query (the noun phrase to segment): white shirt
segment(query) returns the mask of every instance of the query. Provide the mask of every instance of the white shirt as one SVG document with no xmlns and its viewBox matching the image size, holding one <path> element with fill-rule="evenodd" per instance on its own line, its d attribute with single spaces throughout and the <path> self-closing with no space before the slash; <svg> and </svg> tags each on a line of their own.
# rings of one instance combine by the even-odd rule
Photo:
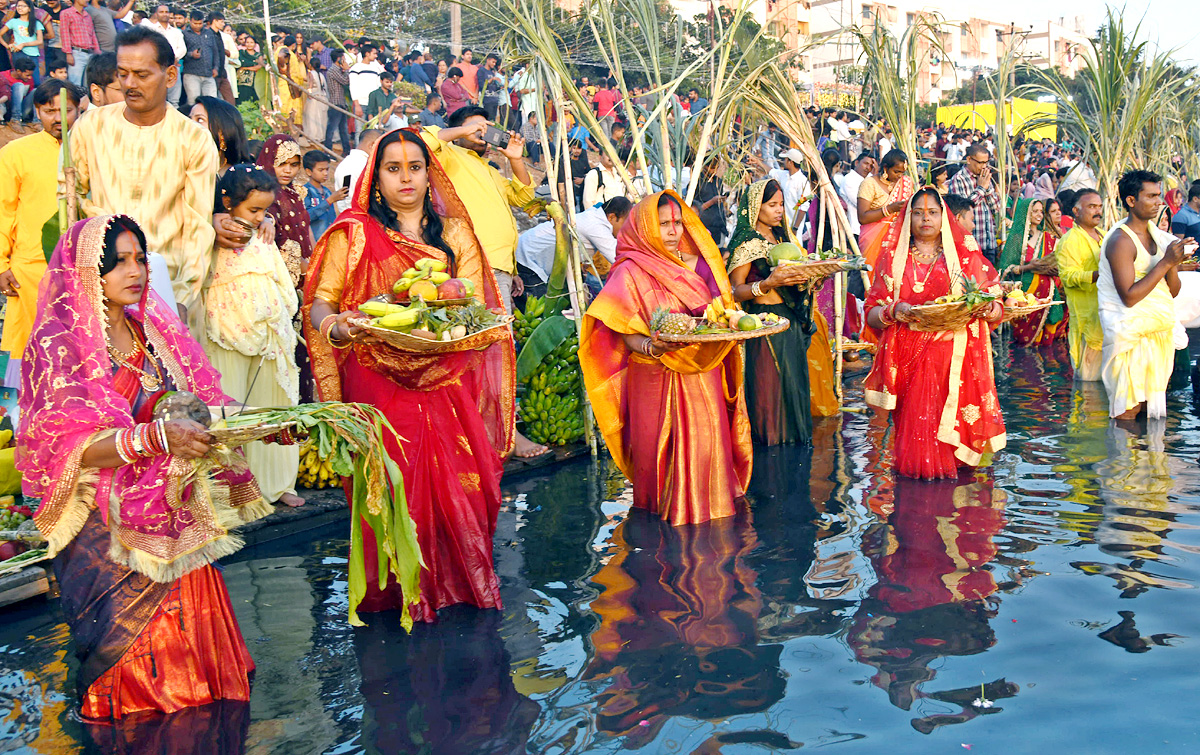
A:
<svg viewBox="0 0 1200 755">
<path fill-rule="evenodd" d="M 142 21 L 140 25 L 145 26 L 163 35 L 169 42 L 175 54 L 177 61 L 182 60 L 186 54 L 186 44 L 181 30 L 170 25 L 163 27 L 149 17 Z"/>
<path fill-rule="evenodd" d="M 851 170 L 844 177 L 840 193 L 847 204 L 847 217 L 851 233 L 856 235 L 860 233 L 861 227 L 858 217 L 857 207 L 858 194 L 862 184 L 866 177 L 862 175 L 856 170 Z"/>
<path fill-rule="evenodd" d="M 958 163 L 962 161 L 965 151 L 963 145 L 956 143 L 946 145 L 945 151 L 947 163 Z"/>
<path fill-rule="evenodd" d="M 533 271 L 543 281 L 547 280 L 553 266 L 556 243 L 554 222 L 548 221 L 520 234 L 515 254 L 516 261 Z M 592 256 L 598 252 L 611 263 L 615 261 L 616 251 L 616 240 L 612 232 L 612 226 L 601 208 L 592 208 L 575 215 L 575 227 L 583 246 L 583 266 L 585 270 L 589 269 Z"/>
<path fill-rule="evenodd" d="M 803 171 L 797 170 L 794 174 L 790 174 L 784 169 L 777 169 L 769 172 L 770 177 L 775 179 L 783 189 L 784 195 L 784 205 L 786 221 L 790 227 L 796 227 L 794 222 L 798 203 L 810 192 L 810 184 Z M 808 203 L 806 202 L 799 208 L 802 213 L 807 212 Z"/>
<path fill-rule="evenodd" d="M 368 153 L 360 149 L 355 148 L 337 165 L 334 175 L 334 184 L 335 190 L 341 188 L 346 176 L 350 176 L 350 190 L 346 199 L 336 202 L 335 207 L 339 213 L 344 211 L 350 207 L 350 195 L 353 195 L 359 178 L 367 166 L 369 159 Z"/>
<path fill-rule="evenodd" d="M 381 87 L 380 75 L 384 70 L 383 66 L 376 61 L 369 63 L 360 62 L 353 65 L 348 72 L 350 98 L 365 108 L 371 93 Z"/>
<path fill-rule="evenodd" d="M 531 113 L 539 113 L 539 95 L 536 77 L 527 69 L 518 76 L 514 85 L 518 92 L 521 112 L 523 117 L 527 117 Z M 528 93 L 519 93 L 525 89 L 530 89 Z"/>
<path fill-rule="evenodd" d="M 895 147 L 887 137 L 882 137 L 877 141 L 878 152 L 878 156 L 880 159 L 893 149 Z"/>
<path fill-rule="evenodd" d="M 841 130 L 839 127 L 840 121 L 834 117 L 831 116 L 827 118 L 826 124 L 830 130 L 829 139 L 833 141 L 839 141 L 841 138 Z"/>
<path fill-rule="evenodd" d="M 237 63 L 240 52 L 235 39 L 231 33 L 226 29 L 220 33 L 225 52 L 225 64 L 226 74 L 236 100 L 238 92 L 237 75 Z"/>
<path fill-rule="evenodd" d="M 1069 189 L 1076 191 L 1085 188 L 1095 189 L 1097 186 L 1094 171 L 1084 162 L 1078 161 L 1068 172 L 1064 177 L 1059 187 L 1059 191 Z"/>
<path fill-rule="evenodd" d="M 607 169 L 598 164 L 588 171 L 585 177 L 583 192 L 583 205 L 585 209 L 590 208 L 626 194 L 625 186 L 615 169 Z"/>
</svg>

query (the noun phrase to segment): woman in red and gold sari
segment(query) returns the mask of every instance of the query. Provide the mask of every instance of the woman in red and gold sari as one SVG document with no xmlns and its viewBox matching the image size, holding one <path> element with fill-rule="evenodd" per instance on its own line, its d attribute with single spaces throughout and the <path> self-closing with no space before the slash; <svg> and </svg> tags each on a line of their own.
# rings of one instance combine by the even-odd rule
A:
<svg viewBox="0 0 1200 755">
<path fill-rule="evenodd" d="M 149 289 L 143 231 L 127 216 L 101 216 L 73 224 L 59 242 L 40 290 L 39 310 L 23 366 L 20 399 L 22 418 L 17 454 L 25 496 L 36 503 L 35 523 L 47 540 L 80 664 L 77 681 L 86 719 L 119 719 L 138 711 L 172 712 L 221 700 L 248 701 L 253 664 L 239 630 L 222 577 L 210 563 L 242 547 L 232 529 L 270 513 L 240 453 L 228 456 L 228 467 L 194 461 L 209 454 L 213 439 L 204 426 L 188 419 L 154 420 L 152 410 L 165 391 L 190 391 L 208 406 L 226 404 L 218 375 L 174 311 Z"/>
<path fill-rule="evenodd" d="M 1054 251 L 1062 235 L 1059 225 L 1062 214 L 1057 199 L 1024 199 L 1017 202 L 1011 228 L 997 265 L 1006 277 L 1018 277 L 1021 289 L 1041 299 L 1055 298 L 1060 288 L 1057 260 Z M 1065 335 L 1067 330 L 1066 305 L 1048 308 L 1033 316 L 1019 319 L 1012 323 L 1014 340 L 1018 345 L 1027 346 L 1049 343 Z"/>
<path fill-rule="evenodd" d="M 908 157 L 902 150 L 893 149 L 881 158 L 877 175 L 870 176 L 863 181 L 859 189 L 857 211 L 860 224 L 859 247 L 864 257 L 874 270 L 878 270 L 877 263 L 883 241 L 916 189 L 912 179 L 907 175 Z"/>
<path fill-rule="evenodd" d="M 876 331 L 880 347 L 864 386 L 868 404 L 892 413 L 895 469 L 902 476 L 930 479 L 954 477 L 961 466 L 978 467 L 984 455 L 1004 448 L 1007 439 L 995 389 L 990 342 L 991 325 L 1003 317 L 1003 307 L 996 301 L 988 311 L 985 323 L 977 319 L 957 331 L 923 332 L 906 327 L 913 317 L 912 306 L 932 302 L 941 296 L 962 294 L 966 277 L 986 287 L 998 279 L 995 270 L 982 256 L 972 238 L 963 234 L 934 187 L 923 188 L 914 195 L 901 219 L 884 242 L 875 281 L 867 297 L 868 326 Z"/>
<path fill-rule="evenodd" d="M 695 212 L 670 190 L 645 198 L 632 211 L 618 238 L 616 260 L 603 289 L 586 312 L 578 354 L 586 386 L 600 430 L 617 465 L 632 482 L 635 506 L 646 509 L 675 525 L 692 524 L 736 514 L 750 476 L 752 455 L 749 423 L 743 391 L 743 367 L 740 351 L 729 341 L 682 344 L 664 342 L 651 334 L 647 324 L 657 307 L 698 315 L 718 296 L 729 308 L 735 304 L 721 255 Z"/>
<path fill-rule="evenodd" d="M 305 291 L 304 326 L 320 400 L 371 403 L 387 417 L 402 438 L 399 446 L 388 436 L 388 453 L 402 469 L 409 512 L 416 526 L 425 568 L 421 573 L 421 599 L 412 609 L 413 620 L 433 622 L 440 608 L 463 602 L 482 608 L 502 607 L 492 559 L 492 541 L 499 509 L 502 458 L 512 450 L 515 402 L 510 388 L 515 359 L 511 336 L 484 349 L 440 354 L 408 353 L 374 341 L 351 321 L 363 317 L 356 308 L 366 300 L 391 291 L 394 283 L 419 259 L 429 257 L 446 262 L 452 275 L 474 281 L 476 294 L 490 308 L 502 306 L 499 291 L 463 205 L 440 166 L 414 131 L 392 130 L 375 144 L 350 206 L 325 233 L 314 252 Z M 363 524 L 367 592 L 357 611 L 377 611 L 401 608 L 402 594 L 396 583 L 378 584 L 375 535 Z"/>
</svg>

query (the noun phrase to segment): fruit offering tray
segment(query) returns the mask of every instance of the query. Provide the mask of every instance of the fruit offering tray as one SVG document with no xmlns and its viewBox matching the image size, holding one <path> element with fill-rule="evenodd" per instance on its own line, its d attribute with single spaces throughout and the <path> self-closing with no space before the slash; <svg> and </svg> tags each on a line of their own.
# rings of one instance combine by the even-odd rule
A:
<svg viewBox="0 0 1200 755">
<path fill-rule="evenodd" d="M 352 318 L 351 323 L 364 329 L 390 346 L 401 351 L 428 354 L 437 354 L 473 350 L 481 350 L 510 336 L 512 316 L 502 316 L 491 326 L 456 339 L 434 340 L 375 325 L 368 319 Z"/>
<path fill-rule="evenodd" d="M 741 341 L 780 333 L 790 328 L 790 320 L 781 317 L 776 323 L 756 328 L 752 330 L 739 330 L 724 328 L 713 328 L 705 318 L 694 318 L 697 330 L 686 334 L 656 333 L 656 337 L 661 341 L 674 343 L 697 343 L 727 341 Z"/>
<path fill-rule="evenodd" d="M 798 269 L 810 280 L 824 278 L 837 274 L 845 270 L 863 269 L 865 262 L 857 263 L 863 258 L 851 259 L 841 259 L 836 258 L 821 260 L 781 260 L 777 266 L 786 266 L 789 270 Z"/>
<path fill-rule="evenodd" d="M 435 299 L 425 302 L 429 306 L 434 307 L 447 306 L 445 307 L 465 306 L 477 303 L 479 300 L 474 297 L 465 297 L 467 298 L 444 299 Z M 375 301 L 390 304 L 409 305 L 416 300 L 406 295 L 383 294 L 378 296 L 372 297 L 369 301 Z M 420 301 L 426 301 L 422 297 Z"/>
<path fill-rule="evenodd" d="M 1064 302 L 1058 301 L 1043 301 L 1032 304 L 1017 306 L 1005 306 L 1004 321 L 1007 322 L 1016 319 L 1027 317 L 1032 314 L 1048 309 L 1049 307 L 1061 305 Z"/>
<path fill-rule="evenodd" d="M 968 306 L 967 302 L 961 299 L 955 301 L 915 305 L 910 309 L 917 319 L 906 324 L 912 330 L 926 332 L 957 331 L 967 326 L 971 320 L 982 317 L 993 302 L 987 301 L 972 307 Z"/>
</svg>

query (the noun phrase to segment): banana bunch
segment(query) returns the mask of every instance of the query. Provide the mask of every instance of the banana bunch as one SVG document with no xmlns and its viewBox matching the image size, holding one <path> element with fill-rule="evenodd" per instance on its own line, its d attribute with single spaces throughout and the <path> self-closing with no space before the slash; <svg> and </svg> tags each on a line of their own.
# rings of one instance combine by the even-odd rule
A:
<svg viewBox="0 0 1200 755">
<path fill-rule="evenodd" d="M 729 325 L 729 315 L 721 298 L 717 297 L 712 300 L 707 306 L 703 316 L 707 321 L 716 325 Z"/>
<path fill-rule="evenodd" d="M 526 299 L 525 311 L 515 308 L 513 326 L 514 336 L 518 349 L 521 345 L 544 319 L 546 304 L 546 299 L 531 296 Z"/>
<path fill-rule="evenodd" d="M 334 487 L 341 484 L 341 479 L 333 470 L 329 461 L 320 459 L 317 445 L 309 438 L 301 443 L 300 450 L 300 464 L 297 482 L 299 487 L 314 489 Z"/>
<path fill-rule="evenodd" d="M 562 446 L 583 436 L 582 377 L 577 356 L 578 339 L 573 335 L 546 357 L 524 385 L 526 389 L 520 405 L 520 417 L 524 423 L 524 433 L 535 442 Z"/>
</svg>

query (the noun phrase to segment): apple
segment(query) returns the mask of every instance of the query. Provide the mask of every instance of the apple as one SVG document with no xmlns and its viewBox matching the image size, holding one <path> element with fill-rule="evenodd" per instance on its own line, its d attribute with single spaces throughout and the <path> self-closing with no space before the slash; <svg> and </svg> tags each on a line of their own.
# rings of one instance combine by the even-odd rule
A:
<svg viewBox="0 0 1200 755">
<path fill-rule="evenodd" d="M 438 288 L 437 292 L 438 298 L 442 300 L 471 298 L 472 293 L 465 284 L 470 284 L 469 280 L 458 278 L 453 278 L 441 284 Z"/>
</svg>

